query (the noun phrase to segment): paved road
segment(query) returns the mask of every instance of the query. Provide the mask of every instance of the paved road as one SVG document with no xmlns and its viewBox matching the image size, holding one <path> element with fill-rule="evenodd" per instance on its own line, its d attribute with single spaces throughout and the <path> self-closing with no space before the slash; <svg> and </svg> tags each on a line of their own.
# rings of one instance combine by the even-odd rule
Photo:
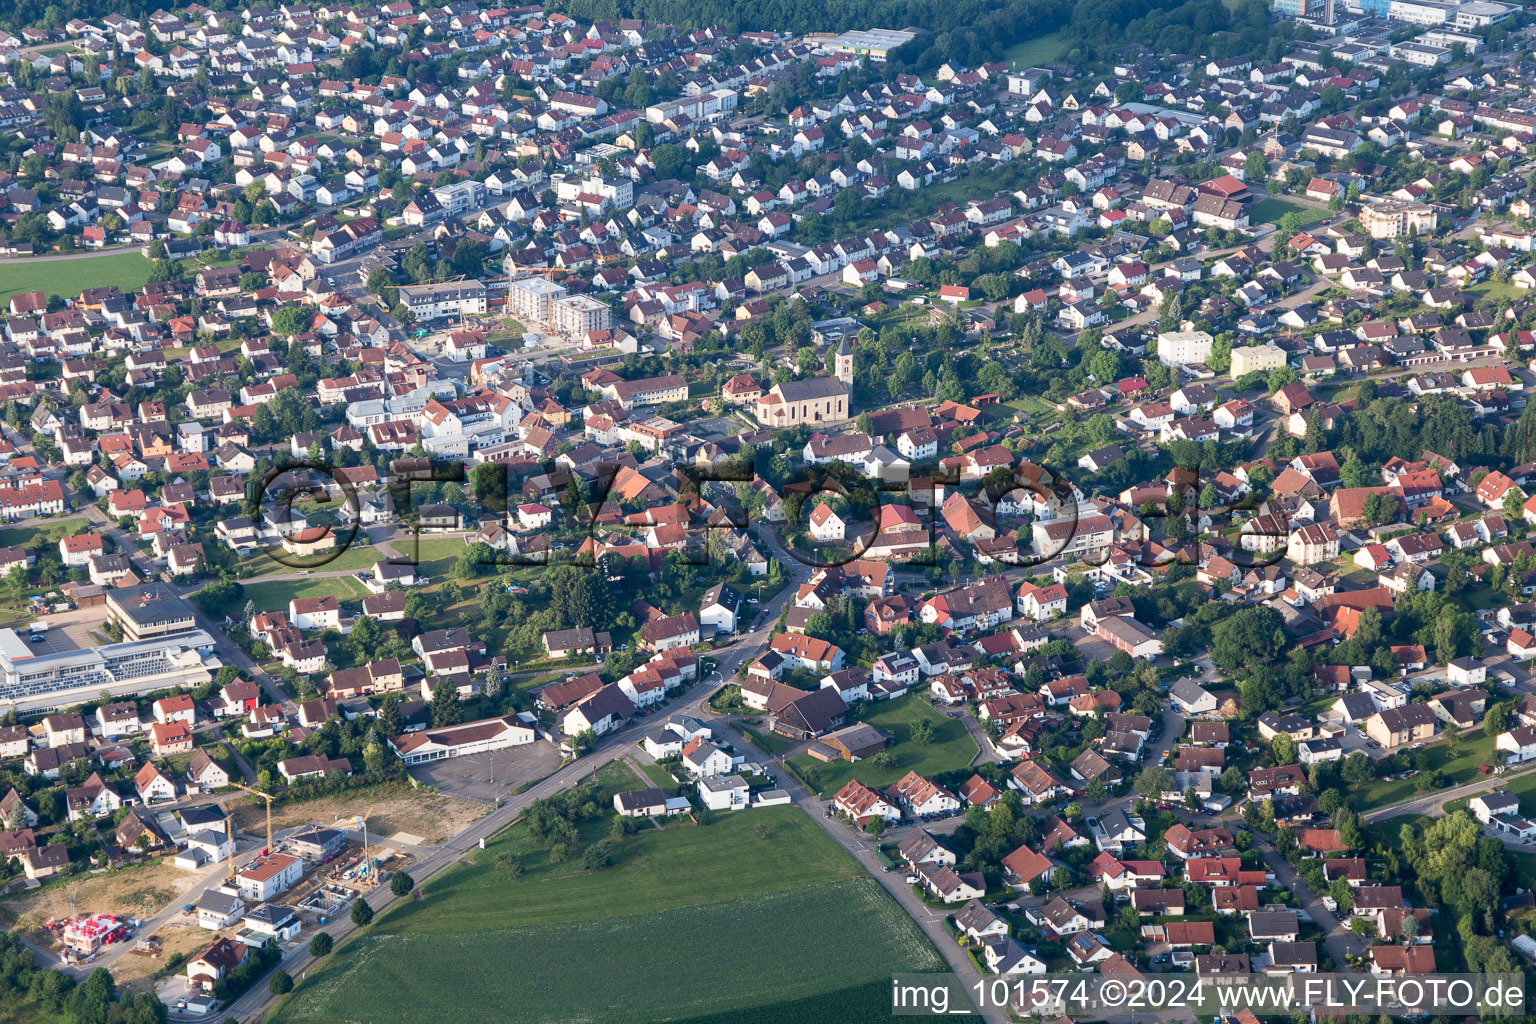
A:
<svg viewBox="0 0 1536 1024">
<path fill-rule="evenodd" d="M 1297 872 L 1270 844 L 1266 843 L 1262 851 L 1265 864 L 1275 876 L 1278 883 L 1288 888 L 1294 893 L 1309 916 L 1324 932 L 1323 944 L 1338 971 L 1348 970 L 1348 957 L 1363 955 L 1371 941 L 1347 929 L 1339 918 L 1327 909 Z"/>
<path fill-rule="evenodd" d="M 1369 823 L 1410 815 L 1442 816 L 1443 805 L 1448 801 L 1462 797 L 1469 797 L 1492 790 L 1506 787 L 1511 779 L 1536 772 L 1536 765 L 1524 770 L 1500 776 L 1491 775 L 1454 787 L 1421 794 L 1390 805 L 1365 812 L 1361 819 Z"/>
<path fill-rule="evenodd" d="M 193 611 L 199 627 L 215 639 L 215 650 L 223 663 L 234 666 L 261 686 L 269 703 L 282 704 L 292 712 L 296 705 L 273 678 L 226 636 L 221 624 L 211 619 L 194 600 L 187 603 Z M 159 569 L 145 559 L 132 538 L 98 507 L 93 503 L 85 506 L 86 514 L 101 533 L 111 538 L 118 551 L 128 558 L 142 579 L 158 579 Z M 199 584 L 181 589 L 184 596 L 200 589 Z"/>
</svg>

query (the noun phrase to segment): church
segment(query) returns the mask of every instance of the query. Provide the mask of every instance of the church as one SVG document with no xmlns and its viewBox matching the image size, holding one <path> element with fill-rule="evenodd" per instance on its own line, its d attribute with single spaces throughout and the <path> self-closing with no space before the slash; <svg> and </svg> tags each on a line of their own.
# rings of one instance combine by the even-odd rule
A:
<svg viewBox="0 0 1536 1024">
<path fill-rule="evenodd" d="M 759 423 L 768 428 L 789 428 L 803 424 L 824 425 L 841 423 L 850 419 L 850 397 L 853 375 L 853 359 L 851 342 L 844 336 L 835 360 L 836 377 L 820 377 L 780 383 L 757 399 L 755 413 Z"/>
</svg>

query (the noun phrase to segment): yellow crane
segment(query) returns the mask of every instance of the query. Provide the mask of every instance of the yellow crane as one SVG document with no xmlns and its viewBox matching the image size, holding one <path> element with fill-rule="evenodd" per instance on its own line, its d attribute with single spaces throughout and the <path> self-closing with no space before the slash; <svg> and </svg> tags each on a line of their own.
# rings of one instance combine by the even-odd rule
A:
<svg viewBox="0 0 1536 1024">
<path fill-rule="evenodd" d="M 264 853 L 270 852 L 273 847 L 273 838 L 272 819 L 271 815 L 273 796 L 257 789 L 242 784 L 238 782 L 231 781 L 231 786 L 265 799 L 266 803 L 266 848 Z"/>
</svg>

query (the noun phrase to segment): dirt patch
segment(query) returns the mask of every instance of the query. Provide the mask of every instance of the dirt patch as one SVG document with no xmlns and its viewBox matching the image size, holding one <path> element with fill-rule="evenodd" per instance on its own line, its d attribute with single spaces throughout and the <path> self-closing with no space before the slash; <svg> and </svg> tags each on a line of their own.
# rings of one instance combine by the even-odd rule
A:
<svg viewBox="0 0 1536 1024">
<path fill-rule="evenodd" d="M 102 873 L 68 879 L 62 883 L 0 900 L 0 924 L 38 934 L 48 920 L 66 918 L 70 915 L 70 897 L 76 894 L 76 912 L 82 914 L 107 913 L 125 917 L 151 917 L 196 882 L 188 873 L 171 865 L 167 859 Z"/>
<path fill-rule="evenodd" d="M 328 826 L 339 820 L 366 813 L 369 834 L 381 837 L 404 831 L 421 837 L 426 844 L 440 843 L 457 834 L 488 811 L 488 807 L 439 793 L 427 793 L 400 786 L 391 786 L 365 792 L 340 794 L 275 806 L 272 813 L 273 829 L 279 830 L 312 822 Z M 264 833 L 266 820 L 264 801 L 256 801 L 233 806 L 233 816 L 238 828 L 253 835 Z"/>
<path fill-rule="evenodd" d="M 116 982 L 135 991 L 147 991 L 151 986 L 150 981 L 157 972 L 163 969 L 171 957 L 179 953 L 188 959 L 205 949 L 219 934 L 215 932 L 177 921 L 170 921 L 156 931 L 153 936 L 160 941 L 160 956 L 155 956 L 129 951 L 117 958 L 110 967 Z"/>
</svg>

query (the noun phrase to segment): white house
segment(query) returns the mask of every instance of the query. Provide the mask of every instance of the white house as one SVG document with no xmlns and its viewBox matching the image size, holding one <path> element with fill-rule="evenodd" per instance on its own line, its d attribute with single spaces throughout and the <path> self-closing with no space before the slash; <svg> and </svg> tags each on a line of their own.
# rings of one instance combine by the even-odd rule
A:
<svg viewBox="0 0 1536 1024">
<path fill-rule="evenodd" d="M 698 781 L 698 790 L 702 803 L 711 810 L 732 810 L 748 807 L 750 800 L 749 789 L 745 781 L 738 775 L 706 776 Z"/>
</svg>

